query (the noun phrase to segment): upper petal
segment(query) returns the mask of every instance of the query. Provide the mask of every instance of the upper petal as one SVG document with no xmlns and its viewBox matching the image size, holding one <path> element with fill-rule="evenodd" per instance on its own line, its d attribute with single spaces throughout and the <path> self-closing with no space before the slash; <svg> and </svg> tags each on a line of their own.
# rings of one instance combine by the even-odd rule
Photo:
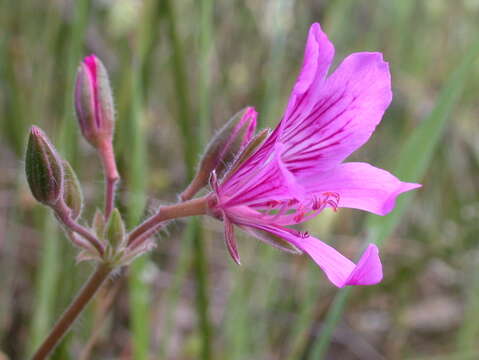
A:
<svg viewBox="0 0 479 360">
<path fill-rule="evenodd" d="M 292 198 L 305 195 L 303 188 L 298 184 L 295 177 L 287 170 L 279 157 L 277 152 L 272 152 L 268 158 L 257 164 L 254 168 L 250 168 L 248 172 L 241 172 L 235 173 L 229 181 L 220 185 L 219 190 L 219 207 L 231 207 L 241 205 L 247 205 L 265 202 L 272 200 L 279 201 L 288 200 Z"/>
<path fill-rule="evenodd" d="M 341 164 L 331 171 L 317 175 L 312 175 L 301 179 L 301 183 L 308 192 L 311 197 L 320 196 L 325 193 L 335 193 L 339 195 L 338 207 L 355 208 L 371 212 L 380 215 L 384 215 L 390 212 L 394 208 L 396 197 L 402 193 L 408 191 L 415 189 L 421 186 L 420 184 L 402 182 L 393 175 L 386 171 L 366 163 L 354 162 Z"/>
<path fill-rule="evenodd" d="M 334 56 L 334 46 L 329 40 L 327 36 L 322 30 L 319 23 L 315 23 L 310 27 L 305 48 L 302 68 L 291 93 L 285 114 L 285 122 L 294 116 L 297 111 L 301 111 L 311 103 L 312 97 L 322 85 L 324 81 Z"/>
<path fill-rule="evenodd" d="M 334 56 L 334 48 L 332 43 L 330 42 L 318 23 L 314 23 L 310 28 L 304 54 L 303 66 L 291 94 L 286 111 L 284 119 L 285 121 L 294 116 L 298 109 L 304 112 L 304 107 L 309 105 L 313 106 L 314 102 L 312 97 L 321 87 L 325 80 L 329 67 Z M 282 127 L 286 124 L 283 120 L 264 142 L 235 172 L 234 176 L 227 180 L 226 187 L 232 188 L 237 186 L 243 181 L 237 181 L 243 179 L 253 172 L 257 172 L 258 167 L 263 167 L 271 158 L 278 156 L 272 152 L 277 151 L 277 140 L 282 131 Z M 288 177 L 289 170 L 283 166 L 282 172 Z"/>
<path fill-rule="evenodd" d="M 380 121 L 392 98 L 389 68 L 380 53 L 356 53 L 347 57 L 336 70 L 325 82 L 321 82 L 315 86 L 310 86 L 304 96 L 309 100 L 305 102 L 298 102 L 294 112 L 288 112 L 281 132 L 278 136 L 278 140 L 286 146 L 282 157 L 289 170 L 299 176 L 306 175 L 313 172 L 326 171 L 336 166 L 367 141 Z"/>
</svg>

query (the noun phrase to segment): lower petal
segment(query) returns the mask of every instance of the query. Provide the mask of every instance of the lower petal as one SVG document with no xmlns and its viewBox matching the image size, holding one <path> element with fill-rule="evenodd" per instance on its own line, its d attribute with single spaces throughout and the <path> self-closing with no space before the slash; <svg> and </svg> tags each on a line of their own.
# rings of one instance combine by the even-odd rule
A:
<svg viewBox="0 0 479 360">
<path fill-rule="evenodd" d="M 284 239 L 308 254 L 324 272 L 330 281 L 336 286 L 340 288 L 350 285 L 373 285 L 379 283 L 383 278 L 382 265 L 379 256 L 379 251 L 376 245 L 369 244 L 357 264 L 355 264 L 332 247 L 324 243 L 318 239 L 310 236 L 306 233 L 300 233 L 292 229 L 275 226 L 260 226 L 260 228 Z"/>
</svg>

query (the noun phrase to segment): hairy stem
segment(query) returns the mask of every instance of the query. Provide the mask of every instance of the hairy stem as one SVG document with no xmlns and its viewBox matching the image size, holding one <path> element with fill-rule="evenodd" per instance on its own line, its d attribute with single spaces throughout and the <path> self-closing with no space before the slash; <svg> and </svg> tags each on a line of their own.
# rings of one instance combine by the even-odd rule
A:
<svg viewBox="0 0 479 360">
<path fill-rule="evenodd" d="M 32 360 L 43 360 L 48 356 L 66 333 L 86 306 L 96 293 L 113 269 L 109 264 L 100 264 L 73 301 L 59 319 L 45 340 L 32 357 Z"/>
<path fill-rule="evenodd" d="M 104 246 L 90 230 L 73 220 L 70 215 L 71 211 L 63 201 L 61 201 L 56 205 L 55 212 L 59 219 L 72 231 L 78 234 L 84 238 L 94 246 L 102 257 L 104 250 Z"/>
<path fill-rule="evenodd" d="M 114 207 L 116 185 L 119 180 L 119 176 L 116 164 L 115 155 L 114 156 L 113 146 L 111 141 L 107 141 L 100 144 L 98 149 L 102 162 L 104 169 L 105 178 L 106 182 L 105 195 L 105 209 L 104 213 L 105 219 L 107 221 Z"/>
<path fill-rule="evenodd" d="M 181 201 L 185 201 L 189 200 L 195 196 L 198 191 L 203 187 L 202 180 L 197 176 L 194 177 L 194 178 L 184 191 L 179 195 L 179 197 Z"/>
<path fill-rule="evenodd" d="M 128 240 L 128 246 L 130 246 L 138 239 L 144 239 L 143 234 L 150 233 L 162 223 L 168 220 L 183 217 L 206 214 L 208 198 L 210 197 L 206 196 L 201 198 L 191 200 L 172 205 L 161 207 L 157 213 L 135 228 L 130 234 Z M 136 248 L 139 244 L 137 242 L 135 246 Z"/>
</svg>

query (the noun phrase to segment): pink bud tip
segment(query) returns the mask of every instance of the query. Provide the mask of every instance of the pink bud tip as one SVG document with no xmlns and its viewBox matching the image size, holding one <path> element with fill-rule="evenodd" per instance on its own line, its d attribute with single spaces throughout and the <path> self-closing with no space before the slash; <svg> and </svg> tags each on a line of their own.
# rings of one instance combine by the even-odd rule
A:
<svg viewBox="0 0 479 360">
<path fill-rule="evenodd" d="M 84 58 L 78 70 L 75 89 L 75 108 L 80 127 L 83 135 L 93 146 L 97 147 L 106 141 L 110 141 L 113 135 L 114 123 L 114 113 L 112 95 L 107 73 L 105 68 L 97 56 L 92 54 Z"/>
</svg>

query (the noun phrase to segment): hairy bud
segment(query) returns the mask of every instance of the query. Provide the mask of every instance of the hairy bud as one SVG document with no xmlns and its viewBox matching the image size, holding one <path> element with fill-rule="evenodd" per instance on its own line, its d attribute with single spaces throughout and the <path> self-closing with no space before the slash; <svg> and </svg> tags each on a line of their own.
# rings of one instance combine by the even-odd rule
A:
<svg viewBox="0 0 479 360">
<path fill-rule="evenodd" d="M 36 126 L 32 126 L 29 137 L 26 154 L 25 165 L 26 176 L 31 191 L 36 200 L 48 206 L 54 206 L 63 194 L 63 170 L 62 161 L 60 157 L 44 132 Z"/>
<path fill-rule="evenodd" d="M 100 240 L 104 239 L 104 232 L 106 224 L 105 223 L 105 219 L 103 213 L 98 209 L 96 209 L 92 222 L 92 228 L 96 235 Z"/>
<path fill-rule="evenodd" d="M 73 220 L 77 220 L 81 213 L 83 206 L 83 195 L 81 187 L 78 179 L 75 172 L 71 166 L 67 161 L 63 161 L 64 177 L 64 184 L 63 199 L 65 203 L 71 211 L 70 215 Z"/>
<path fill-rule="evenodd" d="M 108 223 L 106 225 L 104 238 L 108 241 L 112 248 L 116 249 L 123 244 L 126 236 L 125 226 L 120 213 L 116 207 L 112 212 L 109 219 Z"/>
<path fill-rule="evenodd" d="M 101 61 L 95 55 L 91 55 L 86 57 L 80 65 L 77 74 L 75 90 L 75 107 L 76 113 L 83 136 L 96 148 L 106 141 L 111 142 L 114 130 L 114 110 L 112 93 L 108 78 L 107 72 Z"/>
<path fill-rule="evenodd" d="M 211 141 L 207 146 L 203 155 L 200 160 L 197 172 L 191 183 L 186 190 L 182 193 L 181 198 L 184 200 L 192 197 L 195 193 L 208 184 L 210 175 L 214 171 L 220 176 L 225 171 L 226 167 L 244 147 L 253 136 L 256 128 L 256 121 L 257 113 L 251 106 L 234 115 L 213 137 Z"/>
</svg>

